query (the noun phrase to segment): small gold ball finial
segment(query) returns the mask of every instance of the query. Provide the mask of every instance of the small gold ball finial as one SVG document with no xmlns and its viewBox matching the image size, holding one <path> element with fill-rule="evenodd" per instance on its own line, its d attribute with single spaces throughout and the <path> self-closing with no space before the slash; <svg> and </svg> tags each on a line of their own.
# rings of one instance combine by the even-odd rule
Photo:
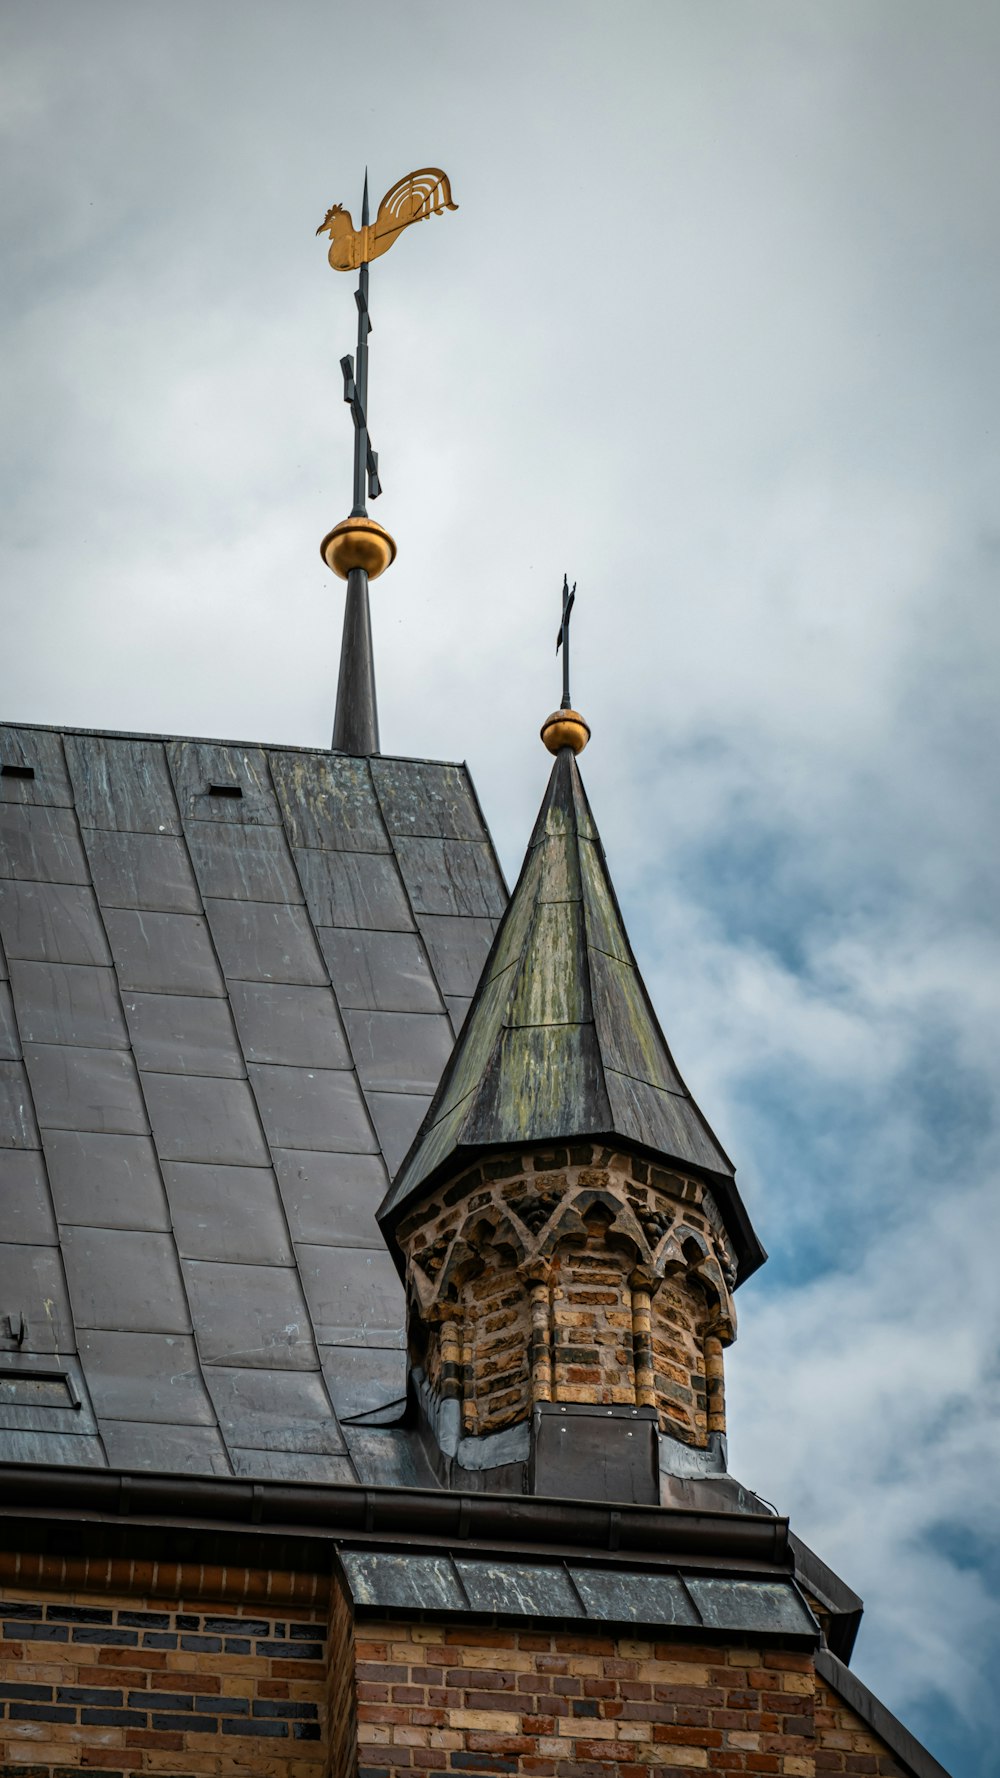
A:
<svg viewBox="0 0 1000 1778">
<path fill-rule="evenodd" d="M 374 520 L 363 517 L 349 517 L 333 528 L 321 542 L 321 554 L 328 567 L 340 577 L 346 580 L 352 569 L 365 569 L 370 580 L 377 578 L 395 559 L 397 547 L 393 538 Z"/>
<path fill-rule="evenodd" d="M 570 708 L 561 708 L 547 717 L 540 731 L 542 742 L 551 753 L 556 754 L 564 747 L 569 746 L 575 755 L 581 752 L 590 740 L 591 730 L 584 718 L 576 711 Z"/>
</svg>

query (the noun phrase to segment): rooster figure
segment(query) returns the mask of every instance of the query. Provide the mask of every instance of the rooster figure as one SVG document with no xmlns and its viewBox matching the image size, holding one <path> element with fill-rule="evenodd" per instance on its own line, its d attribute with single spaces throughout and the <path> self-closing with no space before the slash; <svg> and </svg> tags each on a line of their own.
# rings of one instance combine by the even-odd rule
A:
<svg viewBox="0 0 1000 1778">
<path fill-rule="evenodd" d="M 410 173 L 396 183 L 381 200 L 374 223 L 354 228 L 351 215 L 339 204 L 332 205 L 316 234 L 328 232 L 331 239 L 328 257 L 333 269 L 345 271 L 355 270 L 389 250 L 402 231 L 411 224 L 448 209 L 455 210 L 458 206 L 453 202 L 448 176 L 439 168 L 423 168 Z"/>
</svg>

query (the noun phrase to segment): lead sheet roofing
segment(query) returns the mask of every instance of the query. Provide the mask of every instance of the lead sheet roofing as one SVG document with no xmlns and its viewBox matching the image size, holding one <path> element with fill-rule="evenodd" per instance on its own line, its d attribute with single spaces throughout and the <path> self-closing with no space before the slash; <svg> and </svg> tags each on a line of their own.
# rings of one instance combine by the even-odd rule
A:
<svg viewBox="0 0 1000 1778">
<path fill-rule="evenodd" d="M 555 760 L 523 867 L 463 1029 L 424 1124 L 378 1215 L 390 1234 L 406 1207 L 445 1171 L 466 1165 L 477 1153 L 592 1137 L 623 1141 L 665 1162 L 709 1176 L 733 1241 L 742 1281 L 765 1257 L 734 1184 L 734 1169 L 677 1071 L 630 947 L 597 830 L 573 753 L 565 746 Z"/>
<path fill-rule="evenodd" d="M 0 950 L 0 1460 L 334 1481 L 355 1479 L 338 1419 L 387 1405 L 405 1393 L 403 1295 L 373 1215 L 430 1102 L 506 904 L 506 887 L 464 766 L 208 742 L 0 727 Z"/>
</svg>

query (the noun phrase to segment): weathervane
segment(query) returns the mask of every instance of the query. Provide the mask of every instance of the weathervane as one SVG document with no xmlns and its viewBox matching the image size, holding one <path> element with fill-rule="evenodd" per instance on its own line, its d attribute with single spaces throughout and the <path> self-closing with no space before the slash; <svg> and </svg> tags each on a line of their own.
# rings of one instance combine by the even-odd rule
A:
<svg viewBox="0 0 1000 1778">
<path fill-rule="evenodd" d="M 366 499 L 376 499 L 381 492 L 377 452 L 372 448 L 368 419 L 368 337 L 372 330 L 368 302 L 370 261 L 388 251 L 406 228 L 446 209 L 455 209 L 448 176 L 439 168 L 421 168 L 400 179 L 382 198 L 374 224 L 370 223 L 367 171 L 365 177 L 360 228 L 354 228 L 351 216 L 339 203 L 331 206 L 317 232 L 330 234 L 329 263 L 336 271 L 360 270 L 355 299 L 358 312 L 357 356 L 341 358 L 345 402 L 350 406 L 355 429 L 353 503 L 350 516 L 332 529 L 321 543 L 321 555 L 332 571 L 348 582 L 333 749 L 356 755 L 378 753 L 379 742 L 367 582 L 382 573 L 395 559 L 396 545 L 389 533 L 367 514 Z"/>
<path fill-rule="evenodd" d="M 576 754 L 583 750 L 589 740 L 591 731 L 584 718 L 572 708 L 570 692 L 570 669 L 569 650 L 570 620 L 576 596 L 576 581 L 570 589 L 568 575 L 564 574 L 562 593 L 562 616 L 556 640 L 556 654 L 562 649 L 563 681 L 561 707 L 547 718 L 540 731 L 542 740 L 551 753 L 557 754 L 567 746 Z"/>
</svg>

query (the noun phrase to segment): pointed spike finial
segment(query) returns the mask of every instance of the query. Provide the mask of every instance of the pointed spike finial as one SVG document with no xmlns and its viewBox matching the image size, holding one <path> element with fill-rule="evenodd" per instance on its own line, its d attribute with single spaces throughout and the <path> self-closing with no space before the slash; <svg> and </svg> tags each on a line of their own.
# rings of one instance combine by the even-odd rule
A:
<svg viewBox="0 0 1000 1778">
<path fill-rule="evenodd" d="M 364 181 L 361 222 L 363 227 L 368 226 L 370 221 L 369 200 L 368 170 L 366 165 Z"/>
<path fill-rule="evenodd" d="M 591 731 L 583 717 L 572 708 L 570 689 L 569 649 L 570 619 L 576 596 L 576 581 L 569 587 L 568 574 L 564 573 L 562 593 L 562 617 L 556 641 L 556 652 L 563 651 L 563 692 L 560 708 L 547 718 L 540 731 L 543 744 L 555 755 L 568 745 L 576 755 L 581 752 L 589 740 Z"/>
</svg>

